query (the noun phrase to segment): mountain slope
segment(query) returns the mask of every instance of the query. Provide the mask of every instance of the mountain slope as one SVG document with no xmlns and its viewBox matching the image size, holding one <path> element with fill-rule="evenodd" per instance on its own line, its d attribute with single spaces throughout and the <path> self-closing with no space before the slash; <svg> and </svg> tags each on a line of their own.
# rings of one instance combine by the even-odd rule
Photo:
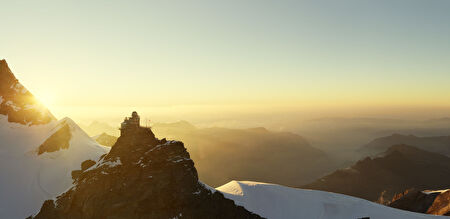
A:
<svg viewBox="0 0 450 219">
<path fill-rule="evenodd" d="M 430 190 L 420 191 L 417 190 L 413 191 L 409 191 L 401 197 L 389 204 L 389 206 L 400 209 L 416 212 L 438 215 L 443 215 L 450 216 L 450 188 L 445 190 L 440 190 L 434 191 Z"/>
<path fill-rule="evenodd" d="M 2 144 L 0 150 L 0 195 L 0 207 L 0 218 L 23 218 L 35 212 L 46 199 L 52 198 L 64 191 L 72 185 L 71 171 L 80 169 L 81 162 L 87 159 L 97 160 L 103 154 L 107 152 L 107 148 L 103 148 L 96 143 L 79 128 L 74 122 L 67 118 L 60 121 L 55 121 L 45 125 L 38 125 L 30 127 L 14 123 L 9 123 L 4 116 L 0 116 L 0 137 Z M 58 139 L 48 141 L 57 133 L 64 129 L 70 133 L 70 138 Z"/>
<path fill-rule="evenodd" d="M 368 157 L 359 161 L 349 168 L 338 170 L 301 188 L 305 188 L 328 191 L 349 195 L 375 201 L 380 197 L 385 200 L 391 200 L 394 195 L 411 188 L 422 189 L 441 189 L 450 187 L 450 158 L 443 155 L 421 150 L 411 146 L 403 145 L 396 145 L 389 148 L 382 157 L 372 158 Z"/>
<path fill-rule="evenodd" d="M 375 139 L 367 144 L 360 148 L 359 151 L 368 155 L 372 155 L 380 153 L 388 149 L 392 145 L 401 144 L 405 144 L 413 146 L 419 148 L 423 150 L 442 154 L 450 157 L 450 136 L 442 136 L 422 137 L 418 137 L 413 135 L 409 135 L 393 134 L 393 135 Z"/>
<path fill-rule="evenodd" d="M 249 212 L 226 198 L 220 193 L 212 191 L 198 180 L 197 172 L 191 159 L 182 142 L 156 139 L 150 128 L 137 127 L 123 132 L 109 153 L 100 160 L 97 165 L 83 171 L 75 180 L 75 185 L 55 200 L 46 201 L 35 219 L 46 218 L 260 218 L 259 216 Z"/>
<path fill-rule="evenodd" d="M 377 204 L 372 202 L 344 195 L 326 192 L 291 188 L 273 184 L 261 183 L 245 181 L 233 181 L 216 189 L 223 193 L 225 197 L 234 200 L 236 204 L 244 207 L 249 210 L 269 219 L 288 219 L 292 218 L 307 219 L 317 218 L 350 219 L 364 218 L 377 219 L 400 219 L 409 218 L 413 219 L 424 218 L 447 218 L 404 211 Z"/>
<path fill-rule="evenodd" d="M 10 103 L 1 105 L 0 124 L 0 218 L 24 218 L 37 211 L 45 200 L 54 197 L 69 188 L 72 184 L 71 172 L 80 168 L 81 162 L 87 159 L 97 160 L 102 154 L 106 153 L 108 149 L 100 146 L 88 136 L 71 120 L 67 118 L 57 121 L 46 108 L 39 104 L 27 90 L 20 85 L 7 67 L 6 63 L 3 59 L 0 63 L 0 97 Z"/>
<path fill-rule="evenodd" d="M 151 126 L 156 136 L 162 136 L 171 139 L 179 139 L 185 143 L 190 152 L 192 157 L 196 162 L 196 166 L 202 181 L 210 185 L 215 186 L 221 185 L 234 179 L 240 179 L 271 182 L 287 185 L 297 185 L 307 183 L 329 171 L 327 168 L 331 162 L 325 153 L 313 147 L 302 136 L 287 132 L 275 132 L 262 128 L 243 129 L 213 128 L 197 128 L 185 121 L 170 124 L 164 123 L 159 123 Z"/>
</svg>

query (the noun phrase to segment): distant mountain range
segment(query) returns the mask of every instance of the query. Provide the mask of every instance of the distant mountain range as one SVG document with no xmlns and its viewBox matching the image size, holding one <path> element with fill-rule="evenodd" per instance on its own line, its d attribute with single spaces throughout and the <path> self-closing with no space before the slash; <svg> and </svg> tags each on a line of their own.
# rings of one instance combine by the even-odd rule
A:
<svg viewBox="0 0 450 219">
<path fill-rule="evenodd" d="M 374 201 L 391 200 L 394 195 L 412 188 L 424 190 L 425 189 L 445 189 L 449 187 L 450 177 L 450 158 L 446 156 L 439 154 L 422 150 L 412 146 L 404 145 L 393 145 L 382 156 L 374 158 L 368 157 L 347 168 L 338 170 L 309 184 L 302 187 L 303 188 L 314 189 L 339 193 Z"/>
<path fill-rule="evenodd" d="M 287 132 L 274 132 L 263 128 L 241 129 L 211 128 L 198 128 L 186 122 L 155 124 L 151 130 L 134 123 L 133 129 L 128 129 L 118 138 L 106 133 L 95 136 L 96 140 L 112 147 L 105 147 L 96 142 L 69 118 L 58 120 L 23 87 L 14 76 L 5 61 L 0 60 L 0 218 L 93 218 L 276 218 L 431 218 L 427 215 L 403 211 L 356 198 L 327 192 L 296 189 L 273 184 L 233 180 L 240 179 L 276 182 L 286 184 L 301 184 L 317 178 L 332 167 L 332 160 L 321 151 L 313 147 L 301 136 Z M 337 171 L 304 187 L 343 193 L 372 200 L 380 197 L 390 201 L 394 195 L 393 207 L 419 212 L 444 214 L 448 205 L 447 190 L 434 197 L 425 192 L 414 194 L 397 195 L 410 188 L 435 190 L 448 187 L 450 172 L 450 157 L 405 145 L 391 146 L 381 157 L 363 159 L 350 168 Z M 215 185 L 226 184 L 214 189 L 203 183 L 201 179 Z M 90 127 L 107 127 L 100 122 Z M 180 141 L 166 139 L 182 139 L 186 146 Z"/>
<path fill-rule="evenodd" d="M 288 185 L 296 185 L 309 182 L 331 170 L 333 162 L 325 153 L 313 147 L 301 136 L 287 132 L 273 132 L 261 127 L 248 129 L 208 128 L 198 128 L 184 120 L 173 123 L 157 123 L 151 126 L 156 136 L 182 140 L 186 145 L 196 163 L 196 166 L 202 181 L 213 186 L 218 186 L 235 179 L 264 181 Z M 114 136 L 103 134 L 94 137 L 101 145 L 107 145 L 114 141 Z M 95 121 L 96 126 L 106 126 L 101 124 Z"/>
<path fill-rule="evenodd" d="M 113 136 L 117 136 L 119 135 L 119 131 L 118 127 L 114 127 L 106 123 L 95 121 L 94 121 L 89 124 L 90 125 L 80 124 L 80 127 L 87 133 L 91 136 L 96 136 L 100 135 L 104 133 Z"/>
<path fill-rule="evenodd" d="M 206 183 L 213 186 L 218 186 L 235 179 L 261 181 L 276 183 L 286 185 L 298 185 L 298 183 L 307 183 L 329 171 L 332 161 L 324 152 L 313 147 L 301 136 L 288 132 L 273 132 L 261 127 L 248 129 L 208 128 L 198 128 L 184 121 L 180 122 L 168 124 L 153 124 L 152 129 L 157 136 L 164 136 L 170 139 L 178 139 L 183 141 L 190 152 L 202 180 Z"/>
<path fill-rule="evenodd" d="M 130 132 L 126 132 L 119 138 L 109 153 L 89 167 L 83 168 L 80 174 L 74 178 L 74 186 L 66 192 L 55 199 L 46 201 L 37 215 L 33 218 L 37 219 L 56 218 L 207 218 L 261 218 L 260 216 L 273 219 L 292 218 L 335 218 L 339 219 L 356 218 L 388 218 L 392 219 L 413 218 L 431 218 L 432 216 L 403 211 L 356 198 L 327 192 L 297 189 L 272 184 L 244 181 L 232 181 L 215 189 L 205 185 L 199 181 L 194 163 L 182 142 L 156 139 L 150 129 L 140 128 Z"/>
<path fill-rule="evenodd" d="M 372 140 L 384 136 L 388 136 L 396 133 L 404 135 L 427 136 L 445 136 L 450 135 L 450 118 L 442 118 L 426 120 L 415 120 L 411 119 L 407 120 L 379 118 L 323 118 L 321 119 L 309 120 L 301 122 L 298 126 L 289 127 L 290 130 L 296 133 L 300 133 L 304 136 L 316 147 L 322 150 L 332 152 L 334 154 L 339 154 L 346 150 L 352 151 Z"/>
<path fill-rule="evenodd" d="M 359 152 L 363 153 L 367 155 L 375 155 L 387 150 L 390 146 L 398 144 L 405 144 L 413 146 L 419 148 L 423 150 L 437 153 L 445 155 L 450 157 L 450 136 L 439 136 L 423 137 L 419 137 L 412 135 L 408 135 L 394 134 L 389 136 L 378 138 L 370 142 L 359 149 Z"/>
</svg>

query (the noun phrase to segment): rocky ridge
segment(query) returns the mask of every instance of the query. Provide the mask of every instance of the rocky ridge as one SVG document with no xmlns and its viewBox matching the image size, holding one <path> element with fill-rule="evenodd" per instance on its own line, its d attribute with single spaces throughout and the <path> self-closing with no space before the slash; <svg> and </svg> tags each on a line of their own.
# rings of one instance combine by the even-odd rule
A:
<svg viewBox="0 0 450 219">
<path fill-rule="evenodd" d="M 400 209 L 410 211 L 429 214 L 450 216 L 450 189 L 440 190 L 435 191 L 431 190 L 420 191 L 420 190 L 407 191 L 403 194 L 398 195 L 399 197 L 395 200 L 394 200 L 388 205 L 391 207 Z"/>
</svg>

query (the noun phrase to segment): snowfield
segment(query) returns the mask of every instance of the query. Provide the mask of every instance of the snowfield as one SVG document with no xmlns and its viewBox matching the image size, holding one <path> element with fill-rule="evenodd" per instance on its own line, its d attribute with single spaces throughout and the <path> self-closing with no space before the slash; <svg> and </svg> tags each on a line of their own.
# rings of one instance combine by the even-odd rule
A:
<svg viewBox="0 0 450 219">
<path fill-rule="evenodd" d="M 367 217 L 371 219 L 402 219 L 409 218 L 414 219 L 429 218 L 433 219 L 442 218 L 448 219 L 448 217 L 422 214 L 410 212 L 392 208 L 365 200 L 345 195 L 327 192 L 311 190 L 297 189 L 273 184 L 244 181 L 232 181 L 215 189 L 224 194 L 228 198 L 234 200 L 236 204 L 244 207 L 248 210 L 267 218 L 272 219 L 290 219 L 294 218 L 303 219 L 355 219 Z"/>
<path fill-rule="evenodd" d="M 101 155 L 108 152 L 109 148 L 101 146 L 94 141 L 71 120 L 67 118 L 57 121 L 53 121 L 44 125 L 37 125 L 29 126 L 16 123 L 9 123 L 6 115 L 0 115 L 0 189 L 0 218 L 6 218 L 11 219 L 20 218 L 22 219 L 38 212 L 44 201 L 55 197 L 68 189 L 72 186 L 71 171 L 82 168 L 80 166 L 83 161 L 89 159 L 97 161 Z M 37 150 L 42 143 L 65 124 L 68 124 L 72 136 L 69 142 L 69 148 L 49 153 L 45 152 L 38 156 Z"/>
</svg>

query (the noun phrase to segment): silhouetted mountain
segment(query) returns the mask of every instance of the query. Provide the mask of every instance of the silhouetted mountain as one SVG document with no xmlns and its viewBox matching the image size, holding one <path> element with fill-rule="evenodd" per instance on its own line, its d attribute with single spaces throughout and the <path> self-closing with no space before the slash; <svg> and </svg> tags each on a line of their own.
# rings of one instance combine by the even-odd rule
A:
<svg viewBox="0 0 450 219">
<path fill-rule="evenodd" d="M 101 135 L 93 136 L 92 138 L 98 142 L 98 143 L 102 145 L 111 147 L 112 146 L 116 143 L 117 139 L 117 137 L 110 135 L 106 133 L 102 133 Z"/>
<path fill-rule="evenodd" d="M 404 210 L 422 213 L 438 215 L 443 215 L 450 216 L 450 190 L 439 190 L 435 191 L 429 190 L 421 191 L 415 190 L 406 192 L 388 205 L 392 207 Z"/>
<path fill-rule="evenodd" d="M 158 128 L 158 130 L 163 131 L 164 129 L 167 130 L 172 130 L 177 129 L 181 131 L 189 130 L 193 130 L 197 129 L 195 126 L 186 121 L 182 121 L 184 120 L 176 122 L 170 123 L 157 123 L 152 126 Z"/>
<path fill-rule="evenodd" d="M 308 183 L 327 172 L 331 170 L 326 168 L 332 163 L 323 152 L 311 146 L 305 139 L 298 135 L 287 132 L 273 132 L 263 128 L 239 129 L 217 128 L 198 128 L 184 121 L 176 123 L 166 124 L 161 123 L 153 125 L 152 129 L 157 136 L 163 136 L 169 139 L 180 139 L 185 143 L 195 161 L 202 181 L 213 186 L 218 186 L 235 179 L 242 180 L 249 180 L 271 182 L 286 185 L 295 185 Z"/>
<path fill-rule="evenodd" d="M 419 148 L 423 150 L 442 154 L 450 157 L 450 136 L 444 136 L 422 137 L 418 137 L 413 135 L 409 135 L 393 134 L 393 135 L 376 139 L 365 145 L 359 149 L 360 152 L 369 155 L 374 155 L 382 152 L 389 148 L 392 145 L 401 144 L 405 144 L 413 146 Z"/>
<path fill-rule="evenodd" d="M 450 187 L 450 158 L 443 155 L 422 150 L 411 146 L 403 145 L 396 145 L 390 147 L 382 157 L 372 158 L 368 157 L 360 161 L 348 168 L 338 170 L 303 187 L 304 188 L 314 189 L 340 193 L 362 198 L 373 201 L 380 199 L 389 200 L 396 194 L 412 188 L 419 189 L 440 189 Z"/>
<path fill-rule="evenodd" d="M 157 140 L 149 128 L 137 127 L 122 129 L 123 133 L 107 155 L 102 158 L 96 165 L 89 168 L 82 168 L 82 172 L 78 174 L 74 180 L 74 186 L 55 200 L 47 200 L 35 218 L 116 218 L 260 218 L 259 216 L 248 211 L 242 207 L 235 205 L 233 201 L 225 198 L 221 193 L 209 188 L 198 180 L 197 172 L 191 159 L 182 142 L 175 141 Z"/>
<path fill-rule="evenodd" d="M 374 118 L 322 118 L 324 119 L 309 120 L 300 122 L 297 126 L 285 127 L 296 133 L 300 133 L 304 136 L 306 136 L 311 144 L 335 157 L 339 158 L 344 163 L 348 160 L 358 160 L 362 158 L 361 154 L 355 153 L 356 150 L 374 139 L 390 135 L 396 133 L 404 135 L 427 136 L 446 136 L 450 134 L 450 120 L 446 119 L 422 120 L 406 120 L 396 119 Z"/>
</svg>

